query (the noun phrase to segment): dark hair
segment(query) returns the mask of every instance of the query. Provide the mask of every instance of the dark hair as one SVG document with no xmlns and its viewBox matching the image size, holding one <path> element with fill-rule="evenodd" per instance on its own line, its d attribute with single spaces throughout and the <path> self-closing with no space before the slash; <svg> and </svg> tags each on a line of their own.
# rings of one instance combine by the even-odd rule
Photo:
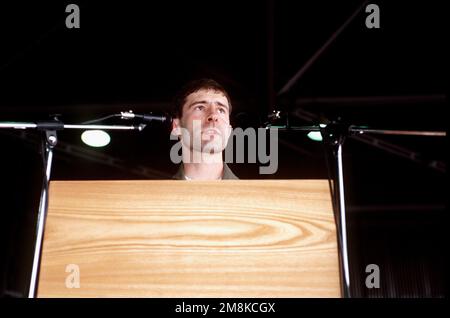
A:
<svg viewBox="0 0 450 318">
<path fill-rule="evenodd" d="M 172 118 L 181 118 L 183 111 L 183 105 L 185 104 L 187 96 L 191 94 L 200 90 L 212 90 L 217 92 L 221 92 L 227 99 L 229 104 L 229 111 L 231 114 L 232 107 L 230 98 L 225 88 L 213 79 L 204 78 L 202 79 L 193 80 L 184 85 L 176 95 L 174 99 L 174 106 L 172 112 Z"/>
</svg>

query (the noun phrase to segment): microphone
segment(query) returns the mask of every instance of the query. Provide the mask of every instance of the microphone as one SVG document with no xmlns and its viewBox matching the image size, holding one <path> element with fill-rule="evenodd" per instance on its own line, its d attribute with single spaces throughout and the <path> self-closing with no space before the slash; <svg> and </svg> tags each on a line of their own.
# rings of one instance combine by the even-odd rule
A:
<svg viewBox="0 0 450 318">
<path fill-rule="evenodd" d="M 150 113 L 151 114 L 136 114 L 132 112 L 131 110 L 126 112 L 121 112 L 121 119 L 139 119 L 145 122 L 150 122 L 154 121 L 163 122 L 171 122 L 171 117 L 167 115 L 154 115 Z"/>
</svg>

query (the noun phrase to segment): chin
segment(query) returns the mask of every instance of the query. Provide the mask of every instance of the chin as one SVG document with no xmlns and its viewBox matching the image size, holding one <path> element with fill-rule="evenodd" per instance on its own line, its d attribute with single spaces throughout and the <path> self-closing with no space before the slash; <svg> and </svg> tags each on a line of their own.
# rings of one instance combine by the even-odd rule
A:
<svg viewBox="0 0 450 318">
<path fill-rule="evenodd" d="M 220 145 L 216 144 L 207 144 L 202 147 L 202 152 L 205 153 L 221 153 L 223 150 L 223 148 L 221 144 Z"/>
</svg>

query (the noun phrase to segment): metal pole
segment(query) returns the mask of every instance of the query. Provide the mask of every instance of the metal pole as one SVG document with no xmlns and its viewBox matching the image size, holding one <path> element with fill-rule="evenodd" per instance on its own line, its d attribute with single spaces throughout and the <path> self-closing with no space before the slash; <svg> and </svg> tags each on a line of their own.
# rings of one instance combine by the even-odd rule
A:
<svg viewBox="0 0 450 318">
<path fill-rule="evenodd" d="M 75 129 L 98 130 L 96 129 L 103 130 L 138 130 L 140 131 L 146 126 L 142 124 L 138 126 L 132 126 L 110 125 L 81 125 L 65 124 L 61 127 L 64 129 Z M 0 122 L 0 128 L 24 129 L 39 129 L 38 124 L 34 123 L 24 122 Z"/>
<path fill-rule="evenodd" d="M 347 237 L 346 221 L 345 198 L 344 192 L 343 173 L 342 150 L 342 144 L 339 144 L 337 150 L 337 168 L 338 172 L 337 174 L 339 201 L 339 208 L 340 226 L 338 230 L 340 230 L 341 244 L 341 249 L 342 261 L 344 277 L 344 297 L 351 297 L 350 289 L 350 285 L 349 262 L 348 258 Z"/>
<path fill-rule="evenodd" d="M 428 131 L 406 130 L 397 130 L 375 129 L 370 129 L 362 127 L 354 126 L 349 126 L 348 132 L 354 135 L 371 134 L 398 135 L 409 136 L 423 136 L 440 137 L 444 137 L 448 134 L 444 131 Z M 294 126 L 288 127 L 284 125 L 282 126 L 271 125 L 266 128 L 275 128 L 281 131 L 305 131 L 309 132 L 314 131 L 321 131 L 320 126 Z"/>
<path fill-rule="evenodd" d="M 349 132 L 360 134 L 368 133 L 371 134 L 397 135 L 420 136 L 428 136 L 445 137 L 447 132 L 443 131 L 425 131 L 403 130 L 394 130 L 372 129 L 360 128 L 353 126 L 349 127 Z"/>
<path fill-rule="evenodd" d="M 41 194 L 37 221 L 35 245 L 31 277 L 30 285 L 28 294 L 28 298 L 32 298 L 36 297 L 38 276 L 39 274 L 40 262 L 42 246 L 46 217 L 47 217 L 49 181 L 50 181 L 52 161 L 53 157 L 53 149 L 57 142 L 56 131 L 47 131 L 46 133 L 44 158 L 45 172 Z"/>
</svg>

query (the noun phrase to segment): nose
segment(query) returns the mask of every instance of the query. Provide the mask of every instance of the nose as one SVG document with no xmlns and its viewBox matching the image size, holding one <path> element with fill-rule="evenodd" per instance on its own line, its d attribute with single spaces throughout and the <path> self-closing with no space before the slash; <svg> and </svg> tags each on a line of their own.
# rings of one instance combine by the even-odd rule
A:
<svg viewBox="0 0 450 318">
<path fill-rule="evenodd" d="M 219 118 L 218 113 L 218 108 L 213 106 L 209 108 L 211 109 L 210 110 L 207 117 L 207 121 L 210 122 L 217 122 Z"/>
</svg>

